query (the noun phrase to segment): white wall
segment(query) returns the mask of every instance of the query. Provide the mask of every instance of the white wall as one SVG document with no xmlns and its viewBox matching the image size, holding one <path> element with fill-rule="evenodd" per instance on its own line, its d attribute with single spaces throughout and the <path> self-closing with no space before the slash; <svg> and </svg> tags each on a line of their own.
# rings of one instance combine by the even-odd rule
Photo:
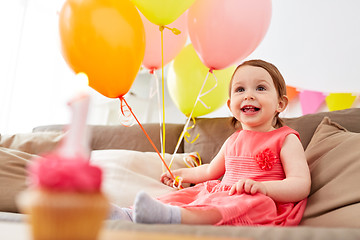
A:
<svg viewBox="0 0 360 240">
<path fill-rule="evenodd" d="M 356 0 L 308 0 L 296 1 L 292 0 L 284 1 L 278 0 L 273 2 L 273 13 L 272 22 L 268 34 L 259 48 L 253 53 L 251 57 L 259 57 L 271 60 L 276 64 L 284 75 L 288 84 L 294 86 L 305 89 L 312 90 L 330 92 L 360 92 L 360 62 L 359 58 L 360 54 L 360 17 L 359 13 L 360 5 L 360 1 Z"/>
</svg>

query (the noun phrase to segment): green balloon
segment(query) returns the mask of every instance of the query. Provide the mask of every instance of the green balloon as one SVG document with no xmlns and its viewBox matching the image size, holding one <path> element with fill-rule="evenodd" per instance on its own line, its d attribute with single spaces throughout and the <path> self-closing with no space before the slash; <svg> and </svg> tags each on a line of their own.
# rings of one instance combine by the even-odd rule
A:
<svg viewBox="0 0 360 240">
<path fill-rule="evenodd" d="M 174 61 L 170 64 L 167 77 L 167 84 L 169 93 L 177 108 L 188 118 L 193 110 L 192 118 L 208 114 L 223 106 L 229 97 L 229 83 L 236 66 L 232 66 L 221 70 L 213 70 L 215 77 L 210 73 L 208 68 L 203 64 L 191 44 L 189 44 L 175 57 Z M 200 96 L 201 101 L 198 101 L 193 112 L 194 105 L 205 80 L 206 82 Z M 206 80 L 206 77 L 208 73 L 208 77 Z M 209 91 L 209 93 L 203 94 Z"/>
</svg>

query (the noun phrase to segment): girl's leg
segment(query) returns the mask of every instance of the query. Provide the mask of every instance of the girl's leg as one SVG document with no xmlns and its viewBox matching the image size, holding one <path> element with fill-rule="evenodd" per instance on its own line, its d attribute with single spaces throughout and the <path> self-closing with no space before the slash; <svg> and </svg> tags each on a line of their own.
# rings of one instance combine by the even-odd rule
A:
<svg viewBox="0 0 360 240">
<path fill-rule="evenodd" d="M 173 224 L 177 224 L 181 223 L 181 212 L 179 207 L 164 204 L 159 201 L 154 199 L 144 192 L 139 192 L 135 198 L 133 216 L 134 222 L 139 223 L 158 223 Z"/>
<path fill-rule="evenodd" d="M 128 208 L 122 208 L 114 204 L 111 204 L 110 209 L 109 215 L 108 216 L 108 220 L 120 220 L 133 221 L 132 216 L 132 210 Z"/>
<path fill-rule="evenodd" d="M 220 221 L 222 217 L 219 211 L 215 209 L 211 209 L 205 210 L 192 208 L 190 209 L 186 209 L 175 206 L 165 204 L 152 198 L 144 192 L 140 192 L 137 196 L 135 200 L 134 207 L 134 213 L 133 217 L 135 222 L 140 223 L 153 223 L 178 224 L 182 223 L 187 224 L 214 224 Z"/>
<path fill-rule="evenodd" d="M 212 225 L 217 223 L 222 219 L 222 215 L 221 214 L 216 208 L 210 209 L 205 209 L 207 210 L 201 209 L 192 208 L 186 209 L 182 208 L 181 211 L 181 223 L 186 224 L 197 224 Z"/>
</svg>

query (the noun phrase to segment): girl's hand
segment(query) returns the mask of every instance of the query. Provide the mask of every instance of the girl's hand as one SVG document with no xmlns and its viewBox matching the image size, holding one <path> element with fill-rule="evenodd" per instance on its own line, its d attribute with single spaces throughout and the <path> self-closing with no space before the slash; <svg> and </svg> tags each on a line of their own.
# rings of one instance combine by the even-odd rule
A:
<svg viewBox="0 0 360 240">
<path fill-rule="evenodd" d="M 168 186 L 172 187 L 173 185 L 174 180 L 170 175 L 168 172 L 166 172 L 162 174 L 160 180 L 162 183 Z"/>
<path fill-rule="evenodd" d="M 251 194 L 252 195 L 257 193 L 261 193 L 265 195 L 267 194 L 267 191 L 265 186 L 263 183 L 259 182 L 249 179 L 244 179 L 240 180 L 232 186 L 230 190 L 229 195 L 233 195 L 236 193 L 240 194 L 243 193 Z"/>
</svg>

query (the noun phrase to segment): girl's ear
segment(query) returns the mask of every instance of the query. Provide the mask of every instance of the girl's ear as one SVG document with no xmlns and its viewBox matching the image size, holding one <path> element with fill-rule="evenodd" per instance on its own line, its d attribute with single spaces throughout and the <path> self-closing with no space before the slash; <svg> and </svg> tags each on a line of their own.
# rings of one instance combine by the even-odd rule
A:
<svg viewBox="0 0 360 240">
<path fill-rule="evenodd" d="M 277 111 L 278 113 L 279 111 L 279 113 L 284 111 L 286 108 L 288 104 L 288 100 L 289 101 L 287 96 L 285 95 L 283 95 L 279 100 Z"/>
<path fill-rule="evenodd" d="M 227 105 L 230 110 L 231 110 L 230 107 L 230 99 L 227 100 Z"/>
</svg>

